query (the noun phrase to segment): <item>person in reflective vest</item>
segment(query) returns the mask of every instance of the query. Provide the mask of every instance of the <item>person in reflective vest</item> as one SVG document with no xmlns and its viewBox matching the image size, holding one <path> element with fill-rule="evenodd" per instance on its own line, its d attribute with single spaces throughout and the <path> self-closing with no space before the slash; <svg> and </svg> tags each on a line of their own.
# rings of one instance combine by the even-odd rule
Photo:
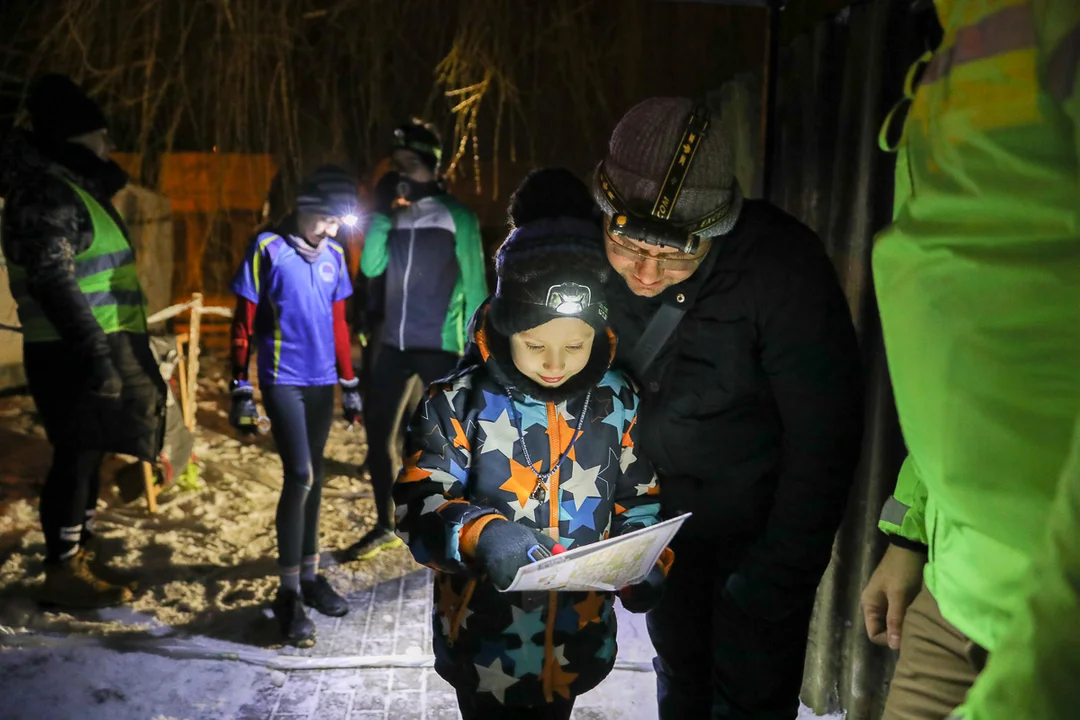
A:
<svg viewBox="0 0 1080 720">
<path fill-rule="evenodd" d="M 894 493 L 882 509 L 880 526 L 892 542 L 862 596 L 870 638 L 900 651 L 883 716 L 886 720 L 938 720 L 952 714 L 965 720 L 1074 718 L 1080 711 L 1080 584 L 1077 440 L 1074 429 L 1080 409 L 1080 231 L 1077 203 L 1080 109 L 1080 3 L 1031 0 L 935 0 L 944 40 L 909 73 L 905 95 L 910 104 L 898 147 L 894 222 L 876 238 L 873 253 L 874 281 L 890 375 L 908 455 Z"/>
<path fill-rule="evenodd" d="M 53 448 L 53 461 L 41 495 L 40 512 L 46 544 L 44 599 L 59 606 L 101 607 L 131 600 L 131 589 L 95 555 L 93 524 L 99 492 L 99 468 L 104 452 L 118 452 L 153 461 L 161 449 L 165 388 L 148 342 L 145 302 L 125 226 L 110 200 L 127 182 L 126 173 L 108 157 L 112 146 L 101 109 L 67 77 L 49 74 L 36 81 L 27 100 L 33 131 L 15 131 L 0 157 L 0 192 L 5 198 L 0 237 L 22 329 L 27 382 Z"/>
</svg>

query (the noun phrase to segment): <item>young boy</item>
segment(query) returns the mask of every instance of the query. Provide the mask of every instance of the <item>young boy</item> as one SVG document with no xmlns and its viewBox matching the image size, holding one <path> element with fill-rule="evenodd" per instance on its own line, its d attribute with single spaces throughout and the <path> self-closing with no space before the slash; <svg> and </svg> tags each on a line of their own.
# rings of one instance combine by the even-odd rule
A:
<svg viewBox="0 0 1080 720">
<path fill-rule="evenodd" d="M 635 451 L 637 396 L 631 382 L 609 368 L 616 340 L 606 326 L 603 282 L 608 272 L 599 228 L 586 187 L 566 170 L 541 170 L 528 176 L 511 201 L 511 219 L 516 227 L 497 252 L 497 293 L 474 317 L 472 335 L 477 362 L 432 387 L 411 423 L 406 445 L 406 462 L 394 488 L 399 535 L 407 542 L 416 560 L 435 569 L 434 646 L 437 672 L 456 688 L 463 718 L 569 718 L 576 697 L 596 686 L 612 669 L 616 651 L 613 595 L 598 592 L 504 593 L 534 546 L 573 548 L 657 523 L 660 507 L 654 469 Z M 628 609 L 642 613 L 657 602 L 672 555 L 667 551 L 645 582 L 620 592 Z"/>
</svg>

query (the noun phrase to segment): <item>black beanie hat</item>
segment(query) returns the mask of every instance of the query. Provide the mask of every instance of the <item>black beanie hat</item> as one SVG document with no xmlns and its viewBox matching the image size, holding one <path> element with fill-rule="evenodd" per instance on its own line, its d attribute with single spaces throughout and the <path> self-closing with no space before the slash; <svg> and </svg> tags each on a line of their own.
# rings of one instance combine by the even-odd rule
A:
<svg viewBox="0 0 1080 720">
<path fill-rule="evenodd" d="M 31 86 L 27 100 L 27 108 L 30 115 L 34 133 L 41 138 L 52 141 L 60 141 L 106 128 L 108 124 L 100 107 L 91 99 L 67 76 L 56 74 L 47 74 L 36 80 Z"/>
<path fill-rule="evenodd" d="M 395 129 L 392 150 L 406 149 L 416 153 L 432 172 L 438 173 L 442 155 L 441 140 L 433 124 L 415 118 Z"/>
<path fill-rule="evenodd" d="M 310 214 L 339 217 L 357 213 L 358 201 L 358 185 L 353 175 L 338 165 L 322 165 L 303 180 L 296 201 L 296 211 Z"/>
<path fill-rule="evenodd" d="M 496 332 L 508 337 L 558 318 L 577 317 L 601 332 L 607 325 L 607 310 L 604 284 L 611 271 L 603 248 L 601 225 L 587 187 L 567 169 L 551 168 L 534 171 L 525 178 L 512 198 L 509 214 L 514 228 L 496 253 L 497 287 L 488 313 Z"/>
</svg>

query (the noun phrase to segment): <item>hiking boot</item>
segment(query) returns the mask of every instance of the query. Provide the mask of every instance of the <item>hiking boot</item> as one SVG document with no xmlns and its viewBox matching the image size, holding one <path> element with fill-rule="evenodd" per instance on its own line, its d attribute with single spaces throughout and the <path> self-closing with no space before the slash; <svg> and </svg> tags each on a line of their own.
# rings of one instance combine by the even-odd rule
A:
<svg viewBox="0 0 1080 720">
<path fill-rule="evenodd" d="M 353 561 L 369 559 L 382 550 L 403 545 L 403 541 L 388 528 L 377 526 L 344 551 L 345 560 Z"/>
<path fill-rule="evenodd" d="M 84 554 L 80 552 L 69 558 L 56 563 L 46 563 L 46 579 L 41 592 L 41 600 L 48 604 L 64 607 L 83 609 L 94 609 L 114 606 L 130 602 L 134 596 L 128 588 L 111 584 L 96 576 L 88 566 Z"/>
<path fill-rule="evenodd" d="M 349 609 L 347 601 L 334 590 L 324 575 L 317 575 L 315 579 L 311 581 L 301 580 L 301 592 L 305 604 L 324 615 L 332 617 L 340 617 L 346 615 Z"/>
<path fill-rule="evenodd" d="M 100 549 L 100 543 L 96 536 L 92 536 L 83 540 L 80 552 L 83 556 L 86 564 L 96 577 L 112 585 L 126 588 L 133 593 L 138 591 L 138 580 L 136 575 L 132 572 L 109 567 L 101 556 Z"/>
<path fill-rule="evenodd" d="M 300 594 L 295 591 L 279 588 L 272 606 L 273 613 L 278 622 L 282 636 L 288 642 L 299 647 L 310 647 L 314 645 L 316 625 L 306 616 Z"/>
</svg>

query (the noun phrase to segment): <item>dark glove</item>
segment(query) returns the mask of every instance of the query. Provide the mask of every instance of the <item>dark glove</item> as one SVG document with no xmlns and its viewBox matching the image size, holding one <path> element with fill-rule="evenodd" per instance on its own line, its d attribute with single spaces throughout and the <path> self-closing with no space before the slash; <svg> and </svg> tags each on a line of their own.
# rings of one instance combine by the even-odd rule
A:
<svg viewBox="0 0 1080 720">
<path fill-rule="evenodd" d="M 232 400 L 229 418 L 230 425 L 242 433 L 248 435 L 255 435 L 258 431 L 259 413 L 253 397 L 253 388 L 248 381 L 240 380 L 233 380 L 230 394 Z"/>
<path fill-rule="evenodd" d="M 120 398 L 123 385 L 122 380 L 110 357 L 106 355 L 91 356 L 87 389 L 93 395 L 99 398 L 110 399 L 116 399 Z"/>
<path fill-rule="evenodd" d="M 481 532 L 476 545 L 475 558 L 498 589 L 505 589 L 512 584 L 519 569 L 532 562 L 527 551 L 539 544 L 551 553 L 558 544 L 545 533 L 508 520 L 496 520 L 487 524 Z"/>
<path fill-rule="evenodd" d="M 351 380 L 340 380 L 342 392 L 342 406 L 345 419 L 351 424 L 353 424 L 361 421 L 363 408 L 362 400 L 359 391 L 359 378 L 354 378 Z"/>
<path fill-rule="evenodd" d="M 399 173 L 391 171 L 386 173 L 381 177 L 374 190 L 374 208 L 376 212 L 389 216 L 393 212 L 395 205 L 402 197 L 408 194 L 407 190 L 403 193 L 403 177 Z M 404 187 L 408 188 L 407 183 Z"/>
<path fill-rule="evenodd" d="M 626 610 L 636 614 L 645 613 L 655 609 L 662 599 L 666 582 L 666 574 L 658 563 L 652 569 L 641 582 L 619 590 L 619 595 Z"/>
</svg>

